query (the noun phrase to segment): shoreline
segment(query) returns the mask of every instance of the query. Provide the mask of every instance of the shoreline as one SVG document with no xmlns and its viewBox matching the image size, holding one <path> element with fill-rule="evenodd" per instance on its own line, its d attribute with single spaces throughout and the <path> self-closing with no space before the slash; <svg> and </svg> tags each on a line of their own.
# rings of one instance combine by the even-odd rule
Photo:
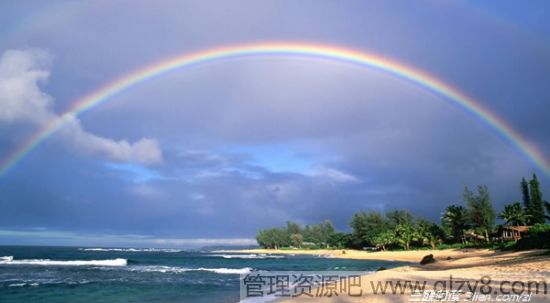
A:
<svg viewBox="0 0 550 303">
<path fill-rule="evenodd" d="M 222 253 L 259 254 L 286 255 L 308 255 L 334 258 L 338 258 L 360 260 L 373 260 L 403 262 L 408 262 L 412 264 L 403 267 L 407 267 L 411 270 L 422 271 L 445 270 L 486 267 L 502 267 L 509 263 L 516 267 L 520 267 L 534 261 L 542 261 L 540 269 L 550 273 L 550 250 L 539 249 L 535 250 L 515 251 L 497 251 L 486 249 L 473 249 L 418 250 L 400 251 L 383 251 L 371 252 L 347 249 L 341 250 L 320 249 L 314 250 L 305 250 L 301 249 L 291 250 L 257 249 L 233 250 L 221 250 L 215 252 Z M 424 265 L 420 265 L 421 258 L 431 254 L 432 254 L 436 262 Z M 391 268 L 396 269 L 400 267 Z"/>
<path fill-rule="evenodd" d="M 303 255 L 322 256 L 336 258 L 366 260 L 372 260 L 393 261 L 419 263 L 422 258 L 427 255 L 432 254 L 436 260 L 459 259 L 471 257 L 478 257 L 494 255 L 495 251 L 487 249 L 456 249 L 434 250 L 420 250 L 398 251 L 379 251 L 373 252 L 349 249 L 314 249 L 310 250 L 306 249 L 288 249 L 283 250 L 267 249 L 245 249 L 243 250 L 225 250 L 213 251 L 217 253 L 230 253 L 253 254 L 294 255 Z M 527 252 L 534 252 L 537 250 L 532 250 Z M 502 253 L 509 253 L 507 252 L 499 252 Z M 542 253 L 544 250 L 540 250 Z"/>
<path fill-rule="evenodd" d="M 275 302 L 367 302 L 372 303 L 399 302 L 410 302 L 411 296 L 411 289 L 406 289 L 404 293 L 392 294 L 377 294 L 372 284 L 402 281 L 418 281 L 426 283 L 426 289 L 439 289 L 435 286 L 435 282 L 458 279 L 480 283 L 484 277 L 491 277 L 491 287 L 497 289 L 503 281 L 511 281 L 504 290 L 511 291 L 510 285 L 517 281 L 521 282 L 530 280 L 545 281 L 548 285 L 548 293 L 533 294 L 529 302 L 548 302 L 550 298 L 550 255 L 548 250 L 506 251 L 496 251 L 485 249 L 458 249 L 436 250 L 392 251 L 371 252 L 352 250 L 297 250 L 246 249 L 248 250 L 224 250 L 223 253 L 294 255 L 311 255 L 363 260 L 380 260 L 402 262 L 411 262 L 411 264 L 378 271 L 362 276 L 361 288 L 365 290 L 364 296 L 356 298 L 350 297 L 331 297 L 313 298 L 303 297 L 279 299 Z M 423 265 L 418 264 L 425 255 L 433 254 L 435 259 L 434 263 Z"/>
</svg>

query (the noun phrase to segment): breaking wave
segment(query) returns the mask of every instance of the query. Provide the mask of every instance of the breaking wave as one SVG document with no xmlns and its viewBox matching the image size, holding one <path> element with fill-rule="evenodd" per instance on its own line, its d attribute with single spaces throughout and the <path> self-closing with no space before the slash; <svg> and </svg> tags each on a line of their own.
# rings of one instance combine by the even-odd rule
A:
<svg viewBox="0 0 550 303">
<path fill-rule="evenodd" d="M 127 266 L 127 259 L 119 258 L 115 259 L 99 260 L 70 260 L 66 261 L 45 259 L 23 259 L 19 260 L 15 259 L 11 256 L 4 257 L 0 257 L 0 265 L 22 265 L 57 266 Z"/>
<path fill-rule="evenodd" d="M 273 255 L 261 254 L 214 254 L 209 256 L 214 257 L 221 257 L 227 259 L 234 259 L 232 258 L 239 259 L 265 259 L 270 258 L 275 259 L 284 258 L 284 256 Z"/>
<path fill-rule="evenodd" d="M 130 271 L 147 272 L 172 273 L 180 273 L 196 271 L 200 271 L 211 272 L 219 274 L 246 274 L 251 273 L 253 269 L 249 267 L 241 268 L 202 268 L 204 267 L 196 268 L 173 267 L 171 266 L 154 266 L 136 266 L 126 268 Z"/>
<path fill-rule="evenodd" d="M 83 251 L 87 251 L 108 252 L 164 252 L 173 253 L 182 252 L 185 250 L 175 249 L 171 249 L 149 248 L 78 248 L 78 250 Z"/>
</svg>

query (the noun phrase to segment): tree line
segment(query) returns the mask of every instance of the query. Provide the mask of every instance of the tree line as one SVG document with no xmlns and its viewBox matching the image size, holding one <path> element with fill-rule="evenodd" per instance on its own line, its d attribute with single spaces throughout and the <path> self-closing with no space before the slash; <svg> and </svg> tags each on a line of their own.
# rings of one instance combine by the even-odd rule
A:
<svg viewBox="0 0 550 303">
<path fill-rule="evenodd" d="M 256 239 L 259 245 L 265 248 L 276 249 L 283 247 L 301 247 L 305 244 L 312 245 L 319 247 L 330 247 L 332 243 L 330 239 L 335 233 L 335 230 L 330 220 L 327 220 L 322 223 L 311 225 L 307 225 L 303 227 L 296 223 L 288 221 L 286 227 L 278 228 L 273 228 L 261 230 L 257 233 Z"/>
<path fill-rule="evenodd" d="M 287 222 L 286 227 L 264 229 L 257 232 L 256 240 L 261 247 L 275 249 L 287 247 L 303 248 L 354 248 L 361 249 L 369 247 L 382 250 L 399 248 L 408 250 L 414 247 L 429 247 L 433 249 L 444 244 L 454 245 L 489 244 L 497 235 L 500 226 L 495 225 L 497 217 L 503 220 L 505 225 L 524 225 L 535 226 L 531 231 L 544 233 L 542 244 L 531 241 L 535 245 L 547 245 L 550 240 L 550 225 L 544 223 L 550 219 L 550 203 L 544 200 L 537 177 L 534 173 L 529 182 L 523 177 L 520 184 L 522 203 L 514 201 L 504 207 L 498 214 L 493 207 L 489 191 L 486 185 L 479 185 L 474 192 L 466 186 L 463 193 L 463 205 L 455 204 L 448 205 L 443 212 L 440 223 L 435 223 L 416 216 L 406 210 L 393 210 L 383 213 L 376 211 L 361 211 L 354 214 L 350 221 L 351 233 L 336 232 L 331 222 L 327 220 L 319 224 L 301 226 L 294 222 Z"/>
</svg>

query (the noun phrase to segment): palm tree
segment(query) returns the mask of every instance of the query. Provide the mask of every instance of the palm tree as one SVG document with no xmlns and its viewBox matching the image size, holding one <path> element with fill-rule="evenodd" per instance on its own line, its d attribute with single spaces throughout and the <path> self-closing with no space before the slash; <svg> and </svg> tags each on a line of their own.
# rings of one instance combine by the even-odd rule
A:
<svg viewBox="0 0 550 303">
<path fill-rule="evenodd" d="M 395 243 L 396 242 L 395 233 L 392 231 L 387 230 L 389 231 L 380 232 L 374 239 L 374 243 L 377 247 L 382 249 L 382 251 L 385 251 L 387 246 Z"/>
<path fill-rule="evenodd" d="M 413 225 L 408 223 L 404 223 L 396 226 L 395 231 L 396 242 L 402 246 L 405 250 L 410 250 L 410 246 L 411 242 L 416 240 L 417 238 L 417 234 Z"/>
<path fill-rule="evenodd" d="M 464 242 L 464 232 L 468 227 L 468 215 L 467 210 L 463 206 L 457 205 L 449 205 L 444 212 L 441 219 L 444 228 L 448 234 L 450 234 L 455 241 L 460 241 Z"/>
<path fill-rule="evenodd" d="M 505 220 L 506 220 L 506 224 L 511 224 L 519 226 L 519 225 L 523 225 L 526 223 L 528 216 L 521 206 L 519 202 L 515 202 L 513 203 L 505 206 L 504 210 L 500 213 L 499 217 Z"/>
<path fill-rule="evenodd" d="M 436 245 L 442 241 L 444 234 L 443 230 L 437 224 L 423 220 L 418 221 L 418 237 L 419 241 L 423 244 L 429 244 L 432 249 L 436 249 Z"/>
</svg>

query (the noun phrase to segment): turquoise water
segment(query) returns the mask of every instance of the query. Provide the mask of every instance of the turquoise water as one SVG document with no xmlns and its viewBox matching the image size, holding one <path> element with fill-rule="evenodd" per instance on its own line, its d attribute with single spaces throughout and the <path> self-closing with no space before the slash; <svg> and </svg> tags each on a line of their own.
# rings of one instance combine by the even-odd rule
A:
<svg viewBox="0 0 550 303">
<path fill-rule="evenodd" d="M 239 298 L 239 274 L 257 271 L 299 271 L 324 270 L 374 271 L 381 266 L 390 267 L 401 265 L 403 263 L 380 261 L 369 261 L 338 259 L 310 256 L 272 256 L 249 254 L 222 254 L 207 252 L 172 250 L 108 249 L 58 247 L 34 247 L 0 246 L 0 302 L 160 302 L 237 302 Z"/>
</svg>

